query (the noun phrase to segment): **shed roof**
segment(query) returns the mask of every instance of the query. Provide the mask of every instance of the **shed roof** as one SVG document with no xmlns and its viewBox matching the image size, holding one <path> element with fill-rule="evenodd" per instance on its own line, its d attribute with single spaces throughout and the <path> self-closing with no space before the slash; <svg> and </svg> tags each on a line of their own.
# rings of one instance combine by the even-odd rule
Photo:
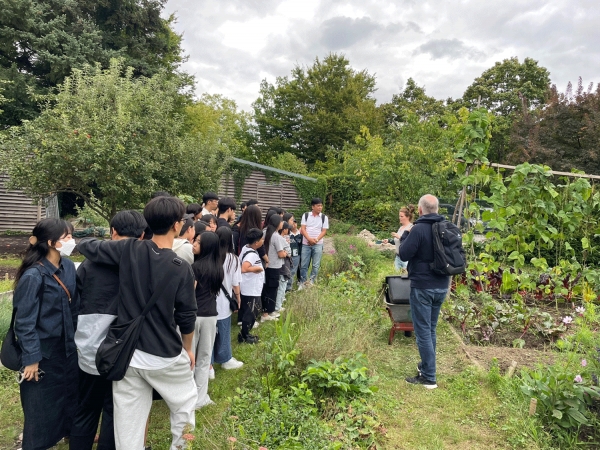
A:
<svg viewBox="0 0 600 450">
<path fill-rule="evenodd" d="M 234 157 L 233 160 L 238 163 L 251 166 L 263 170 L 274 172 L 283 175 L 287 176 L 306 180 L 315 182 L 318 181 L 317 179 L 303 175 L 290 172 L 263 165 L 253 162 L 248 161 L 238 158 Z"/>
</svg>

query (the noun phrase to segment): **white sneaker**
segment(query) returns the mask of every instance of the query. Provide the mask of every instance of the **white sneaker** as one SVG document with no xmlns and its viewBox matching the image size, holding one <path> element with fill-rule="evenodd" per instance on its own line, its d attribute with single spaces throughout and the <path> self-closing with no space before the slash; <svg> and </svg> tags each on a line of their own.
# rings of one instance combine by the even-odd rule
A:
<svg viewBox="0 0 600 450">
<path fill-rule="evenodd" d="M 257 321 L 256 320 L 253 326 L 253 330 L 254 329 L 259 327 L 259 322 Z"/>
<path fill-rule="evenodd" d="M 242 326 L 242 322 L 240 321 L 238 322 L 237 323 L 238 326 Z"/>
<path fill-rule="evenodd" d="M 280 313 L 286 310 L 285 309 L 284 307 L 283 307 L 282 306 L 279 310 Z"/>
<path fill-rule="evenodd" d="M 275 311 L 271 313 L 268 315 L 276 319 L 280 317 L 280 313 L 277 311 Z"/>
<path fill-rule="evenodd" d="M 210 368 L 209 371 L 209 380 L 214 380 L 215 378 L 215 372 L 214 368 Z"/>
<path fill-rule="evenodd" d="M 195 408 L 197 410 L 210 405 L 215 405 L 215 401 L 214 403 L 210 398 L 211 397 L 206 396 L 203 400 L 196 403 Z"/>
<path fill-rule="evenodd" d="M 303 290 L 304 288 L 304 283 L 299 283 L 297 289 L 299 291 Z"/>
<path fill-rule="evenodd" d="M 277 320 L 277 317 L 274 317 L 268 314 L 269 315 L 263 316 L 262 315 L 261 322 L 263 322 L 275 320 Z"/>
<path fill-rule="evenodd" d="M 226 362 L 221 364 L 221 367 L 226 370 L 231 370 L 240 368 L 245 364 L 242 362 L 237 360 L 233 357 L 228 361 Z"/>
</svg>

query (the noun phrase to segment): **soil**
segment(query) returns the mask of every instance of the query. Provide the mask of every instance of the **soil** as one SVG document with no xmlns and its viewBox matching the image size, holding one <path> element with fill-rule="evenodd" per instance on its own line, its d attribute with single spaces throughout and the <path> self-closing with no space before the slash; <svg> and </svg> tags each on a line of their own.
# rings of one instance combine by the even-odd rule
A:
<svg viewBox="0 0 600 450">
<path fill-rule="evenodd" d="M 464 348 L 470 357 L 478 362 L 482 366 L 488 370 L 491 366 L 494 357 L 498 362 L 500 368 L 500 372 L 504 374 L 510 366 L 513 361 L 517 362 L 516 372 L 522 367 L 533 368 L 540 364 L 545 365 L 550 365 L 554 363 L 555 355 L 550 351 L 545 351 L 527 348 L 522 349 L 509 347 L 481 346 L 466 345 Z"/>
<path fill-rule="evenodd" d="M 28 235 L 0 235 L 0 256 L 11 256 L 13 257 L 21 255 L 24 253 L 28 246 Z M 0 261 L 0 267 L 1 265 L 1 259 Z"/>
</svg>

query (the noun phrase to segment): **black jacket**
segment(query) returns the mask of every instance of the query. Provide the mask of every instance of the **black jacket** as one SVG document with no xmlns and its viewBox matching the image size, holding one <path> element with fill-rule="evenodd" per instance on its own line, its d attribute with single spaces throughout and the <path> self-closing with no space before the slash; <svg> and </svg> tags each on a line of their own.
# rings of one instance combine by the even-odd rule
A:
<svg viewBox="0 0 600 450">
<path fill-rule="evenodd" d="M 149 312 L 144 321 L 138 342 L 137 349 L 156 356 L 168 358 L 178 356 L 182 350 L 182 342 L 176 328 L 178 325 L 182 334 L 189 334 L 194 331 L 197 307 L 194 292 L 194 277 L 190 265 L 181 259 L 170 249 L 159 249 L 153 241 L 129 239 L 117 241 L 102 241 L 92 238 L 82 239 L 78 246 L 79 251 L 92 262 L 119 266 L 119 287 L 117 324 L 125 323 L 139 316 L 153 292 L 168 283 L 163 295 Z"/>
<path fill-rule="evenodd" d="M 399 256 L 402 261 L 408 261 L 408 276 L 411 281 L 411 287 L 419 289 L 447 289 L 449 286 L 449 276 L 438 275 L 432 272 L 430 268 L 430 264 L 434 259 L 433 248 L 432 223 L 444 221 L 444 217 L 438 214 L 428 214 L 422 216 L 417 220 L 406 238 L 402 240 L 402 244 L 400 247 Z"/>
</svg>

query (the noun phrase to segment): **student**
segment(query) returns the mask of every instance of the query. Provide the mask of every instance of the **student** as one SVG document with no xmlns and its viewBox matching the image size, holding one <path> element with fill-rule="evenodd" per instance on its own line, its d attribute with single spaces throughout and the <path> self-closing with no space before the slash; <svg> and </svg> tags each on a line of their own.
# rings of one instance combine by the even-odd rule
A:
<svg viewBox="0 0 600 450">
<path fill-rule="evenodd" d="M 216 216 L 211 214 L 206 214 L 208 215 L 204 215 L 201 217 L 201 221 L 205 223 L 207 227 L 207 230 L 215 232 L 218 227 L 218 220 Z"/>
<path fill-rule="evenodd" d="M 192 371 L 195 364 L 195 358 L 192 348 L 197 307 L 194 295 L 194 276 L 189 264 L 181 259 L 172 251 L 173 241 L 179 234 L 184 221 L 185 205 L 176 197 L 156 197 L 144 207 L 144 217 L 153 232 L 152 240 L 140 240 L 100 241 L 93 238 L 83 239 L 78 246 L 80 252 L 94 263 L 119 265 L 119 285 L 117 325 L 124 324 L 139 316 L 154 292 L 161 290 L 162 295 L 144 319 L 135 351 L 125 376 L 122 380 L 113 382 L 114 423 L 116 449 L 142 449 L 146 422 L 151 408 L 153 388 L 162 395 L 170 410 L 172 439 L 171 450 L 175 450 L 186 444 L 182 436 L 185 426 L 195 426 L 194 407 L 197 397 Z"/>
<path fill-rule="evenodd" d="M 203 203 L 202 216 L 210 214 L 215 215 L 217 214 L 217 210 L 219 198 L 217 194 L 213 192 L 206 192 L 203 197 Z"/>
<path fill-rule="evenodd" d="M 77 355 L 74 339 L 79 301 L 76 285 L 76 276 L 73 262 L 61 256 L 60 249 L 67 241 L 68 228 L 66 222 L 60 219 L 48 218 L 40 221 L 34 228 L 23 260 L 16 274 L 13 304 L 15 317 L 14 332 L 22 351 L 22 368 L 18 375 L 21 401 L 24 417 L 24 424 L 22 448 L 26 450 L 35 449 L 46 449 L 54 446 L 64 437 L 70 435 L 75 409 L 77 405 Z"/>
<path fill-rule="evenodd" d="M 77 330 L 75 334 L 75 343 L 77 347 L 79 370 L 79 399 L 69 443 L 70 450 L 92 450 L 101 412 L 102 420 L 97 450 L 115 450 L 113 414 L 112 382 L 100 376 L 97 370 L 95 360 L 98 347 L 106 336 L 109 326 L 117 315 L 117 303 L 119 287 L 119 271 L 117 266 L 94 263 L 86 259 L 77 270 L 77 288 L 80 295 L 80 307 Z M 110 234 L 113 241 L 131 238 L 142 238 L 147 224 L 144 218 L 139 212 L 132 210 L 118 212 L 110 222 Z"/>
<path fill-rule="evenodd" d="M 233 249 L 231 230 L 226 227 L 220 227 L 216 233 L 219 238 L 220 254 L 220 258 L 223 264 L 224 276 L 223 282 L 217 298 L 217 333 L 214 344 L 212 363 L 221 364 L 221 368 L 228 370 L 237 369 L 243 366 L 243 362 L 239 361 L 232 356 L 231 341 L 231 319 L 232 311 L 230 306 L 230 302 L 227 296 L 237 301 L 236 311 L 239 310 L 240 302 L 240 294 L 241 266 L 238 258 Z M 209 374 L 210 379 L 214 379 L 214 368 Z M 223 290 L 228 294 L 226 296 Z"/>
<path fill-rule="evenodd" d="M 258 342 L 258 337 L 250 334 L 250 330 L 253 328 L 257 316 L 262 309 L 261 295 L 264 282 L 264 271 L 261 259 L 257 250 L 263 246 L 264 241 L 263 232 L 258 228 L 251 228 L 246 234 L 247 243 L 242 249 L 240 254 L 241 270 L 241 277 L 240 286 L 242 310 L 244 311 L 241 317 L 241 330 L 238 336 L 238 342 L 254 344 Z"/>
<path fill-rule="evenodd" d="M 191 215 L 186 214 L 180 233 L 179 237 L 174 239 L 172 250 L 182 259 L 191 265 L 194 261 L 193 248 L 193 243 L 195 232 L 194 223 Z"/>
<path fill-rule="evenodd" d="M 241 248 L 248 244 L 247 235 L 248 231 L 253 228 L 262 229 L 262 218 L 260 209 L 254 205 L 249 205 L 243 215 L 239 225 L 239 243 L 238 247 L 240 250 L 239 254 L 241 255 Z M 260 246 L 257 250 L 261 259 L 263 260 L 265 265 L 268 263 L 268 257 L 266 253 L 266 249 Z"/>
<path fill-rule="evenodd" d="M 302 235 L 299 230 L 294 216 L 288 213 L 291 217 L 286 221 L 292 226 L 289 233 L 290 247 L 291 251 L 292 263 L 291 276 L 287 283 L 286 292 L 291 291 L 293 284 L 293 279 L 297 274 L 300 263 L 300 257 L 302 241 Z M 284 215 L 284 222 L 286 219 L 286 215 Z"/>
<path fill-rule="evenodd" d="M 192 218 L 194 222 L 199 221 L 202 215 L 202 207 L 200 204 L 196 203 L 191 203 L 187 205 L 186 210 L 186 214 L 190 214 L 193 216 Z"/>
<path fill-rule="evenodd" d="M 291 250 L 289 238 L 289 233 L 290 227 L 288 223 L 284 221 L 279 231 L 280 236 L 285 240 L 284 250 L 287 253 L 280 271 L 280 278 L 276 301 L 275 312 L 279 313 L 283 312 L 285 308 L 282 305 L 285 300 L 285 294 L 288 281 L 291 277 L 292 260 L 291 257 Z"/>
<path fill-rule="evenodd" d="M 275 311 L 277 295 L 280 282 L 280 270 L 287 254 L 284 249 L 286 244 L 285 240 L 279 235 L 278 231 L 282 228 L 283 224 L 281 216 L 275 214 L 270 217 L 266 232 L 264 245 L 268 252 L 269 264 L 265 271 L 265 283 L 262 294 L 263 312 L 261 321 L 275 320 L 279 317 L 279 313 Z"/>
<path fill-rule="evenodd" d="M 301 264 L 299 285 L 298 290 L 302 289 L 306 284 L 311 285 L 316 282 L 320 266 L 323 250 L 323 239 L 329 227 L 328 217 L 322 213 L 323 203 L 320 198 L 313 198 L 311 202 L 311 211 L 302 215 L 301 232 L 303 236 L 301 255 Z M 312 269 L 309 280 L 308 278 L 308 270 L 312 261 Z"/>
<path fill-rule="evenodd" d="M 237 207 L 235 202 L 232 198 L 224 197 L 219 200 L 218 205 L 218 211 L 217 228 L 222 227 L 226 227 L 231 229 L 231 224 L 235 219 L 235 212 Z"/>
<path fill-rule="evenodd" d="M 193 348 L 196 359 L 196 366 L 194 373 L 198 399 L 195 406 L 196 410 L 213 403 L 208 394 L 208 385 L 210 364 L 216 335 L 217 315 L 218 315 L 216 298 L 223 282 L 224 274 L 219 245 L 219 238 L 216 233 L 206 232 L 201 235 L 200 252 L 192 267 L 196 282 L 195 295 L 197 305 L 194 342 Z"/>
</svg>

